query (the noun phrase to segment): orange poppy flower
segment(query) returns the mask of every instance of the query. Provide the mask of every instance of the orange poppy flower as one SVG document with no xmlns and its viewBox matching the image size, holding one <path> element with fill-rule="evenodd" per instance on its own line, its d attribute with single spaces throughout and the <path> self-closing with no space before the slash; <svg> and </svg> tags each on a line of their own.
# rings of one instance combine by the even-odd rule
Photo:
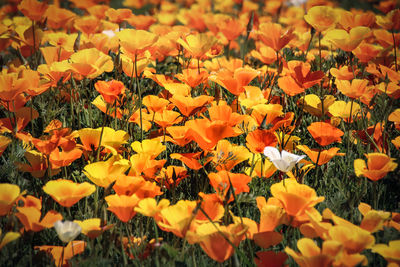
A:
<svg viewBox="0 0 400 267">
<path fill-rule="evenodd" d="M 8 214 L 13 206 L 17 200 L 24 192 L 20 193 L 20 189 L 17 185 L 5 183 L 1 183 L 3 184 L 0 184 L 0 216 L 3 216 Z"/>
<path fill-rule="evenodd" d="M 244 174 L 239 174 L 233 173 L 223 170 L 222 170 L 217 173 L 210 173 L 208 176 L 210 180 L 210 183 L 222 200 L 226 197 L 231 184 L 232 184 L 234 191 L 236 195 L 245 192 L 249 192 L 248 184 L 252 178 Z"/>
<path fill-rule="evenodd" d="M 269 199 L 268 204 L 271 200 L 271 202 L 278 201 L 279 205 L 284 208 L 288 216 L 291 216 L 295 222 L 303 222 L 308 220 L 308 217 L 305 212 L 307 211 L 314 210 L 314 206 L 318 203 L 322 202 L 326 198 L 317 196 L 315 190 L 308 186 L 303 184 L 299 184 L 295 179 L 285 179 L 279 183 L 276 183 L 271 186 L 271 193 L 273 197 Z"/>
<path fill-rule="evenodd" d="M 265 147 L 270 146 L 274 147 L 276 146 L 278 141 L 275 134 L 271 131 L 265 130 L 256 129 L 256 130 L 249 133 L 246 138 L 246 145 L 250 150 L 253 153 L 263 153 Z"/>
<path fill-rule="evenodd" d="M 358 26 L 372 27 L 376 20 L 375 14 L 374 13 L 369 11 L 367 12 L 363 12 L 358 14 L 348 11 L 344 10 L 340 10 L 340 18 L 337 22 L 347 31 Z"/>
<path fill-rule="evenodd" d="M 75 160 L 80 158 L 82 154 L 82 150 L 78 149 L 79 148 L 74 148 L 74 149 L 67 151 L 55 149 L 55 150 L 51 152 L 49 159 L 52 168 L 55 169 L 63 167 L 68 166 Z"/>
<path fill-rule="evenodd" d="M 263 23 L 259 25 L 258 37 L 264 44 L 270 47 L 276 51 L 277 52 L 279 51 L 289 43 L 295 36 L 293 33 L 293 29 L 291 28 L 284 30 L 280 24 L 268 22 L 269 23 Z"/>
<path fill-rule="evenodd" d="M 114 225 L 99 226 L 101 222 L 100 218 L 93 218 L 91 219 L 87 219 L 83 221 L 75 220 L 74 219 L 74 223 L 76 223 L 82 228 L 81 233 L 85 235 L 92 239 L 94 239 L 101 235 L 103 232 L 113 227 Z"/>
<path fill-rule="evenodd" d="M 114 80 L 112 80 L 107 82 L 105 81 L 97 81 L 95 84 L 95 88 L 102 96 L 105 101 L 109 104 L 113 104 L 120 96 L 120 95 L 124 94 L 126 88 L 122 82 Z"/>
<path fill-rule="evenodd" d="M 341 253 L 342 249 L 342 243 L 332 240 L 328 240 L 323 242 L 321 250 L 314 242 L 314 240 L 307 238 L 303 238 L 297 241 L 297 246 L 300 252 L 300 253 L 296 252 L 288 247 L 285 248 L 285 252 L 292 257 L 299 266 L 315 266 L 325 267 L 332 266 L 339 253 Z"/>
<path fill-rule="evenodd" d="M 40 2 L 36 0 L 23 0 L 18 6 L 18 8 L 25 16 L 34 21 L 41 21 L 45 18 L 43 16 L 46 11 L 48 7 L 48 5 L 44 2 Z"/>
<path fill-rule="evenodd" d="M 47 157 L 43 154 L 37 151 L 33 150 L 30 150 L 25 152 L 25 157 L 28 162 L 29 163 L 18 163 L 16 164 L 19 170 L 23 172 L 30 172 L 32 176 L 36 178 L 40 178 L 44 176 L 47 170 L 48 166 L 48 164 Z M 54 175 L 58 173 L 60 171 L 58 170 L 51 169 L 50 171 L 50 175 Z"/>
<path fill-rule="evenodd" d="M 384 49 L 380 46 L 374 45 L 363 42 L 353 50 L 352 51 L 353 54 L 358 58 L 359 62 L 366 63 L 367 63 L 378 56 L 383 50 Z"/>
<path fill-rule="evenodd" d="M 313 27 L 316 31 L 321 32 L 335 26 L 336 22 L 338 21 L 338 17 L 336 12 L 332 7 L 328 6 L 315 6 L 311 8 L 310 8 L 307 13 L 304 17 L 305 21 Z"/>
<path fill-rule="evenodd" d="M 75 240 L 77 241 L 72 241 L 68 243 L 66 247 L 60 246 L 49 246 L 45 245 L 41 246 L 35 246 L 35 249 L 40 249 L 38 250 L 43 251 L 49 254 L 53 257 L 54 262 L 56 266 L 68 266 L 68 260 L 72 258 L 74 256 L 83 253 L 86 247 L 86 243 L 87 242 Z M 63 260 L 61 264 L 61 259 L 63 259 Z"/>
<path fill-rule="evenodd" d="M 146 181 L 143 177 L 139 176 L 135 176 L 119 175 L 117 178 L 115 183 L 113 187 L 114 191 L 119 195 L 125 195 L 129 196 L 135 194 L 141 199 L 145 198 L 154 197 L 162 194 L 159 186 L 157 186 L 155 182 Z"/>
<path fill-rule="evenodd" d="M 223 139 L 218 142 L 214 152 L 213 153 L 212 161 L 215 165 L 215 166 L 218 171 L 223 170 L 229 171 L 235 166 L 241 162 L 249 159 L 251 154 L 245 147 L 233 144 L 232 144 L 227 140 Z"/>
<path fill-rule="evenodd" d="M 153 33 L 147 31 L 141 30 L 129 29 L 125 29 L 116 33 L 120 41 L 122 52 L 126 54 L 133 60 L 141 53 L 142 53 L 146 50 L 156 42 L 159 37 Z"/>
<path fill-rule="evenodd" d="M 329 123 L 321 122 L 314 122 L 307 127 L 308 130 L 311 134 L 317 143 L 322 146 L 326 146 L 334 142 L 341 142 L 341 137 L 345 133 L 339 129 L 333 126 Z"/>
<path fill-rule="evenodd" d="M 343 94 L 349 97 L 349 98 L 356 99 L 360 97 L 365 94 L 366 90 L 367 90 L 368 80 L 354 79 L 351 82 L 346 80 L 337 80 L 336 83 L 337 87 L 340 91 Z"/>
<path fill-rule="evenodd" d="M 18 77 L 16 73 L 11 73 L 7 74 L 2 74 L 0 77 L 0 99 L 4 101 L 11 101 L 15 99 L 18 95 L 26 90 L 26 88 L 29 84 L 28 80 L 24 79 L 18 79 Z"/>
<path fill-rule="evenodd" d="M 212 35 L 210 35 L 205 33 L 201 33 L 199 34 L 191 34 L 185 37 L 180 38 L 177 42 L 178 44 L 182 45 L 182 46 L 193 58 L 200 59 L 211 49 L 211 47 L 217 43 L 217 39 Z"/>
<path fill-rule="evenodd" d="M 45 228 L 49 228 L 53 227 L 55 222 L 63 219 L 63 216 L 57 212 L 53 210 L 51 210 L 42 218 L 40 210 L 35 207 L 17 207 L 18 213 L 14 214 L 20 221 L 24 226 L 24 231 L 32 231 L 37 232 L 41 231 Z"/>
<path fill-rule="evenodd" d="M 80 17 L 74 20 L 74 28 L 80 31 L 88 37 L 103 30 L 102 28 L 101 21 L 97 18 L 93 16 L 86 16 L 84 17 Z"/>
<path fill-rule="evenodd" d="M 399 30 L 400 28 L 400 10 L 398 9 L 394 9 L 389 12 L 384 16 L 379 16 L 381 15 L 376 16 L 376 23 L 383 28 L 387 30 Z"/>
<path fill-rule="evenodd" d="M 220 225 L 219 223 L 212 223 L 208 222 L 197 227 L 195 231 L 188 233 L 189 237 L 188 238 L 189 243 L 199 243 L 201 247 L 208 256 L 213 259 L 221 263 L 225 261 L 231 257 L 234 252 L 234 248 L 230 243 L 237 247 L 244 236 L 247 230 L 245 226 L 241 223 L 231 224 L 227 226 Z M 227 238 L 230 242 L 226 241 Z"/>
<path fill-rule="evenodd" d="M 129 168 L 129 162 L 125 159 L 120 159 L 119 156 L 114 156 L 105 161 L 94 162 L 85 166 L 83 171 L 86 176 L 95 184 L 102 187 L 106 188 L 120 176 L 124 174 Z"/>
<path fill-rule="evenodd" d="M 147 108 L 153 112 L 161 112 L 168 106 L 169 102 L 169 101 L 163 98 L 153 95 L 148 95 L 144 97 L 143 96 L 142 102 Z"/>
<path fill-rule="evenodd" d="M 241 34 L 245 33 L 245 27 L 239 19 L 230 18 L 219 21 L 217 24 L 217 26 L 219 30 L 225 37 L 228 41 L 232 41 L 239 37 Z"/>
<path fill-rule="evenodd" d="M 101 146 L 105 147 L 111 150 L 118 150 L 122 145 L 126 143 L 129 138 L 129 134 L 122 130 L 117 130 L 116 132 L 113 128 L 106 127 L 102 130 L 102 127 L 95 129 L 89 128 L 85 128 L 78 130 L 78 134 L 83 146 L 84 150 L 89 151 L 94 151 L 98 148 L 100 141 L 100 136 L 102 131 L 103 131 L 100 147 Z"/>
<path fill-rule="evenodd" d="M 57 7 L 54 5 L 50 5 L 46 11 L 44 15 L 45 16 L 47 20 L 47 24 L 50 28 L 55 29 L 65 28 L 65 26 L 69 24 L 76 16 L 76 14 L 71 11 L 67 9 Z"/>
<path fill-rule="evenodd" d="M 298 149 L 302 151 L 310 158 L 313 163 L 320 165 L 326 164 L 328 162 L 335 156 L 343 156 L 346 154 L 344 153 L 337 153 L 340 149 L 336 147 L 333 147 L 325 150 L 319 149 L 311 149 L 308 147 L 304 145 L 298 145 L 297 148 Z"/>
<path fill-rule="evenodd" d="M 400 248 L 399 250 L 400 245 L 400 241 L 398 240 L 392 240 L 394 241 L 389 241 L 388 245 L 384 244 L 377 244 L 372 247 L 372 252 L 377 253 L 383 257 L 384 257 L 387 262 L 388 262 L 388 266 L 392 266 L 391 265 L 395 266 L 400 264 Z"/>
<path fill-rule="evenodd" d="M 127 22 L 136 29 L 139 30 L 148 30 L 150 26 L 156 22 L 157 22 L 157 19 L 152 16 L 142 15 L 132 15 L 124 20 Z"/>
<path fill-rule="evenodd" d="M 116 194 L 105 197 L 105 199 L 108 205 L 108 210 L 115 214 L 121 221 L 126 223 L 133 218 L 136 214 L 135 210 L 133 209 L 136 207 L 140 200 L 136 194 L 132 194 L 131 196 L 121 195 L 117 195 Z"/>
<path fill-rule="evenodd" d="M 161 187 L 165 187 L 169 190 L 172 188 L 177 187 L 181 181 L 187 177 L 188 177 L 187 171 L 185 167 L 179 166 L 175 166 L 171 165 L 167 167 L 162 169 L 161 170 L 159 176 L 155 179 L 157 182 Z"/>
<path fill-rule="evenodd" d="M 200 162 L 201 158 L 202 160 L 201 156 L 203 152 L 201 151 L 202 152 L 190 153 L 174 153 L 170 154 L 170 156 L 172 159 L 176 159 L 181 161 L 182 162 L 189 168 L 194 170 L 198 170 L 202 168 L 204 164 L 204 167 L 210 160 L 211 162 L 211 158 L 208 158 L 202 165 Z"/>
<path fill-rule="evenodd" d="M 203 95 L 193 98 L 190 96 L 174 95 L 170 100 L 179 110 L 184 117 L 189 117 L 194 115 L 206 105 L 210 103 L 213 99 L 213 97 L 209 96 Z"/>
<path fill-rule="evenodd" d="M 96 5 L 89 7 L 86 9 L 90 15 L 92 15 L 96 17 L 101 20 L 106 18 L 106 14 L 105 13 L 110 7 L 106 5 Z"/>
<path fill-rule="evenodd" d="M 114 23 L 119 24 L 132 16 L 132 11 L 131 9 L 123 8 L 116 9 L 112 8 L 108 8 L 105 13 L 106 17 L 107 15 L 108 20 Z"/>
<path fill-rule="evenodd" d="M 114 66 L 111 57 L 103 53 L 95 48 L 90 48 L 88 49 L 84 49 L 77 52 L 72 55 L 71 56 L 69 65 L 71 69 L 74 73 L 87 78 L 91 78 L 91 79 L 95 78 L 104 72 L 109 72 L 113 70 Z M 82 79 L 78 76 L 75 76 L 76 79 Z"/>
<path fill-rule="evenodd" d="M 171 126 L 166 128 L 167 133 L 173 138 L 167 140 L 182 147 L 191 142 L 192 140 L 188 135 L 187 137 L 188 128 L 185 126 Z"/>
<path fill-rule="evenodd" d="M 211 150 L 216 144 L 220 140 L 226 137 L 231 137 L 236 135 L 232 127 L 227 122 L 223 121 L 211 121 L 207 119 L 196 119 L 194 120 L 190 120 L 185 123 L 185 125 L 188 129 L 187 135 L 193 140 L 204 150 Z"/>
<path fill-rule="evenodd" d="M 226 89 L 233 94 L 237 96 L 245 91 L 244 85 L 246 86 L 255 78 L 261 73 L 251 68 L 244 68 L 240 67 L 234 71 L 233 76 L 230 71 L 221 71 L 215 76 L 210 76 L 209 79 L 220 85 Z"/>
<path fill-rule="evenodd" d="M 209 74 L 208 73 L 205 69 L 195 69 L 189 68 L 182 70 L 182 72 L 175 75 L 176 78 L 190 86 L 192 88 L 194 88 L 201 84 L 206 82 L 208 78 Z"/>
<path fill-rule="evenodd" d="M 159 216 L 155 218 L 158 226 L 164 231 L 171 232 L 177 236 L 183 238 L 185 237 L 187 232 L 190 228 L 195 217 L 195 213 L 194 215 L 193 212 L 196 206 L 196 202 L 187 200 L 179 200 L 175 205 L 171 205 L 162 209 L 159 213 Z"/>
<path fill-rule="evenodd" d="M 262 46 L 257 50 L 253 50 L 250 52 L 252 57 L 253 57 L 259 60 L 263 63 L 268 65 L 271 64 L 277 60 L 277 56 L 275 50 L 268 46 Z"/>
<path fill-rule="evenodd" d="M 320 71 L 311 72 L 311 66 L 309 63 L 305 63 L 301 61 L 293 60 L 288 62 L 288 66 L 287 75 L 278 79 L 278 85 L 287 95 L 292 96 L 302 93 L 307 89 L 314 85 L 319 83 L 324 76 L 324 72 Z"/>
<path fill-rule="evenodd" d="M 364 155 L 367 157 L 367 165 L 364 160 L 360 159 L 356 159 L 354 162 L 354 166 L 355 172 L 358 177 L 362 175 L 373 181 L 377 181 L 381 179 L 386 176 L 388 172 L 393 171 L 397 168 L 397 163 L 394 162 L 395 159 L 390 157 L 385 154 L 381 153 L 369 153 Z"/>
<path fill-rule="evenodd" d="M 70 207 L 76 203 L 81 199 L 92 194 L 96 190 L 95 186 L 90 184 L 86 182 L 82 183 L 74 183 L 73 181 L 62 179 L 57 180 L 49 181 L 43 187 L 44 192 L 50 195 L 56 202 L 65 207 Z"/>
<path fill-rule="evenodd" d="M 178 123 L 182 121 L 183 118 L 182 118 L 180 113 L 170 110 L 163 110 L 162 112 L 156 113 L 155 112 L 154 118 L 154 122 L 164 129 L 168 127 Z"/>
<path fill-rule="evenodd" d="M 336 68 L 331 67 L 330 72 L 336 79 L 341 80 L 351 80 L 355 78 L 355 74 L 356 76 L 359 72 L 359 70 L 348 66 L 343 66 L 338 69 Z"/>
<path fill-rule="evenodd" d="M 353 50 L 369 35 L 371 31 L 368 27 L 359 26 L 354 28 L 353 28 L 348 32 L 344 30 L 340 29 L 335 29 L 328 31 L 326 35 L 325 36 L 326 39 L 337 47 L 345 51 L 349 52 Z"/>
</svg>

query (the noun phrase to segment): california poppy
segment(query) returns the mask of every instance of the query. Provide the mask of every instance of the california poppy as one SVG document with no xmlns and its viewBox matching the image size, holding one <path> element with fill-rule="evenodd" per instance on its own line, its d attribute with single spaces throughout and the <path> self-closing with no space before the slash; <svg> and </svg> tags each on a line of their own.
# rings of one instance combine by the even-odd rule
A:
<svg viewBox="0 0 400 267">
<path fill-rule="evenodd" d="M 117 216 L 121 221 L 126 223 L 136 215 L 136 213 L 134 210 L 140 200 L 135 194 L 130 195 L 132 196 L 120 195 L 115 194 L 113 195 L 106 196 L 105 199 L 108 205 L 108 210 L 109 210 Z"/>
<path fill-rule="evenodd" d="M 185 37 L 180 38 L 177 42 L 178 43 L 193 57 L 197 59 L 201 58 L 210 50 L 213 45 L 217 43 L 217 39 L 212 35 L 210 35 L 205 33 L 202 33 L 198 34 L 192 34 Z"/>
<path fill-rule="evenodd" d="M 98 81 L 95 83 L 95 87 L 97 91 L 101 94 L 104 100 L 109 104 L 114 104 L 114 103 L 125 91 L 125 87 L 123 83 L 119 81 L 113 80 L 107 82 L 105 81 Z"/>
<path fill-rule="evenodd" d="M 86 244 L 86 242 L 82 241 L 73 241 L 68 243 L 66 247 L 60 246 L 49 246 L 45 245 L 41 246 L 35 246 L 35 249 L 38 249 L 45 252 L 49 254 L 53 257 L 54 262 L 56 266 L 64 266 L 68 264 L 68 260 L 72 258 L 72 257 L 81 253 L 85 250 Z M 61 259 L 63 259 L 62 263 Z"/>
<path fill-rule="evenodd" d="M 20 195 L 21 195 L 20 190 L 20 189 L 17 185 L 5 183 L 1 183 L 3 184 L 0 184 L 0 193 L 1 191 L 0 198 L 0 216 L 4 216 L 4 215 L 8 214 Z"/>
<path fill-rule="evenodd" d="M 326 198 L 317 196 L 315 190 L 308 186 L 303 184 L 299 184 L 295 179 L 286 179 L 278 183 L 276 183 L 271 186 L 271 192 L 274 199 L 278 200 L 280 204 L 285 210 L 288 216 L 290 216 L 295 221 L 303 222 L 309 220 L 305 212 L 314 209 L 315 205 L 323 201 Z"/>
<path fill-rule="evenodd" d="M 307 127 L 308 130 L 311 134 L 317 143 L 322 146 L 326 146 L 334 142 L 339 142 L 341 141 L 341 137 L 345 133 L 339 129 L 333 126 L 329 123 L 321 122 L 314 122 Z"/>
<path fill-rule="evenodd" d="M 386 176 L 388 172 L 396 170 L 397 165 L 398 164 L 394 162 L 394 158 L 391 158 L 385 154 L 381 153 L 369 153 L 364 155 L 367 157 L 367 165 L 364 160 L 360 159 L 356 159 L 354 162 L 354 166 L 355 172 L 357 176 L 363 176 L 373 181 L 377 181 L 381 179 Z"/>
<path fill-rule="evenodd" d="M 65 207 L 70 207 L 76 203 L 81 199 L 92 194 L 96 190 L 95 186 L 90 184 L 86 182 L 82 183 L 75 183 L 70 180 L 59 179 L 57 180 L 49 181 L 43 186 L 43 190 L 53 198 L 56 202 Z"/>
<path fill-rule="evenodd" d="M 288 44 L 290 40 L 294 38 L 295 36 L 293 33 L 293 29 L 291 28 L 287 29 L 283 29 L 281 25 L 280 24 L 268 22 L 269 23 L 263 23 L 259 25 L 259 27 L 258 36 L 263 43 L 268 46 L 275 50 L 277 52 L 279 51 Z"/>
<path fill-rule="evenodd" d="M 324 72 L 320 71 L 311 72 L 311 66 L 309 63 L 305 63 L 301 61 L 293 60 L 288 62 L 288 66 L 287 75 L 279 78 L 278 83 L 279 86 L 287 95 L 292 96 L 299 94 L 303 92 L 314 85 L 319 83 L 324 76 Z"/>
<path fill-rule="evenodd" d="M 263 153 L 265 147 L 270 146 L 275 147 L 277 144 L 277 139 L 274 133 L 267 130 L 256 129 L 256 130 L 249 133 L 246 138 L 246 144 L 252 153 Z"/>
<path fill-rule="evenodd" d="M 335 11 L 332 7 L 328 6 L 315 6 L 311 8 L 310 8 L 307 13 L 304 17 L 305 21 L 313 27 L 316 31 L 321 32 L 335 26 L 338 20 L 338 17 Z"/>
</svg>

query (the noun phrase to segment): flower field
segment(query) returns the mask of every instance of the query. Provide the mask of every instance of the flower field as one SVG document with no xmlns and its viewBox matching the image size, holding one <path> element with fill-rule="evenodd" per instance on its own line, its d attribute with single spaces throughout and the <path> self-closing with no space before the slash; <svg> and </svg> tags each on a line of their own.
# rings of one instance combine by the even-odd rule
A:
<svg viewBox="0 0 400 267">
<path fill-rule="evenodd" d="M 340 1 L 316 0 L 269 0 L 265 1 L 221 0 L 125 0 L 120 3 L 107 0 L 73 0 L 67 1 L 7 0 L 0 10 L 0 266 L 210 266 L 400 266 L 400 172 L 398 166 L 400 151 L 400 3 L 394 0 L 359 2 L 360 9 L 345 9 Z"/>
</svg>

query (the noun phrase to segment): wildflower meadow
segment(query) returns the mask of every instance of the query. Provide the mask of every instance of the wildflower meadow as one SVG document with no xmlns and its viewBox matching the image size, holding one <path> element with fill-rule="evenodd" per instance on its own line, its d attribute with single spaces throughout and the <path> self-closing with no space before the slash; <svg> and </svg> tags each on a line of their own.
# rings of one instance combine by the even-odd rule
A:
<svg viewBox="0 0 400 267">
<path fill-rule="evenodd" d="M 395 0 L 376 1 L 290 0 L 74 0 L 7 0 L 0 7 L 0 266 L 195 266 L 400 266 L 400 59 L 400 2 Z"/>
</svg>

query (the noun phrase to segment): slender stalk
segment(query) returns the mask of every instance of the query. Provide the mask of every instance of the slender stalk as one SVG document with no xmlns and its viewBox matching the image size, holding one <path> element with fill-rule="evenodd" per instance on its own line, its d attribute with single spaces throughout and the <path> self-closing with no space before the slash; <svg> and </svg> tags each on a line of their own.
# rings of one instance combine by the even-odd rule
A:
<svg viewBox="0 0 400 267">
<path fill-rule="evenodd" d="M 143 140 L 143 126 L 142 109 L 142 99 L 140 86 L 138 74 L 137 65 L 137 54 L 135 54 L 135 63 L 134 61 L 135 67 L 135 78 L 138 92 L 139 102 L 139 108 L 140 126 L 140 142 L 144 141 Z"/>
</svg>

